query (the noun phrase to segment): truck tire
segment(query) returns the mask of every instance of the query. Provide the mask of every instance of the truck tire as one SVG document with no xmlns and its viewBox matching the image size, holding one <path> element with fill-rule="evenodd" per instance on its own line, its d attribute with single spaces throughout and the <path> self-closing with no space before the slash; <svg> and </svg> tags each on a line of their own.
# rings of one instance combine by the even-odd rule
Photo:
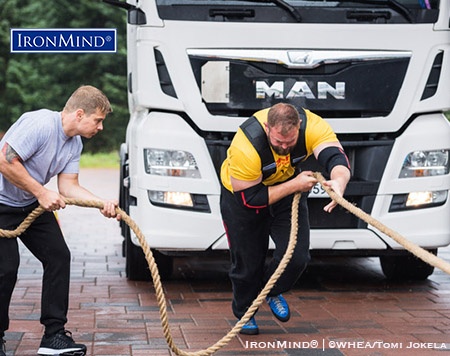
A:
<svg viewBox="0 0 450 356">
<path fill-rule="evenodd" d="M 433 273 L 434 267 L 423 261 L 410 253 L 402 255 L 380 256 L 380 261 L 383 273 L 389 280 L 425 280 Z M 429 250 L 429 252 L 437 256 L 437 249 Z"/>
<path fill-rule="evenodd" d="M 145 257 L 144 252 L 140 246 L 136 246 L 131 240 L 129 229 L 125 240 L 126 275 L 127 279 L 135 281 L 151 281 L 152 279 L 148 263 Z M 173 270 L 173 257 L 165 255 L 154 249 L 151 250 L 160 275 L 161 280 L 166 280 L 171 277 Z"/>
<path fill-rule="evenodd" d="M 152 250 L 153 256 L 157 265 L 159 273 L 161 280 L 166 280 L 170 278 L 173 273 L 173 266 L 174 264 L 173 257 L 169 256 L 166 255 L 157 250 L 153 249 Z"/>
<path fill-rule="evenodd" d="M 125 179 L 128 179 L 129 173 L 128 158 L 126 144 L 122 143 L 120 147 L 119 157 L 120 159 L 119 189 L 119 207 L 129 215 L 129 191 L 128 187 L 125 187 Z M 125 238 L 127 231 L 128 227 L 124 221 L 120 220 L 119 222 L 121 230 L 121 235 Z M 124 239 L 123 252 L 123 257 L 125 257 L 125 247 L 126 242 Z"/>
<path fill-rule="evenodd" d="M 131 240 L 129 228 L 127 234 L 126 232 L 125 243 L 126 275 L 129 280 L 136 281 L 151 281 L 151 274 L 143 251 L 141 247 L 134 244 Z"/>
</svg>

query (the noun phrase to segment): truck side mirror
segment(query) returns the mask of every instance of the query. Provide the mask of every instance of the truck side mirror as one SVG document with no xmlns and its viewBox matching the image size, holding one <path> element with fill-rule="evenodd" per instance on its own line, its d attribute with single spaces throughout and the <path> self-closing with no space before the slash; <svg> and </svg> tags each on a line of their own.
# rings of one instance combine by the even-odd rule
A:
<svg viewBox="0 0 450 356">
<path fill-rule="evenodd" d="M 125 9 L 128 11 L 128 23 L 132 25 L 145 25 L 147 21 L 146 20 L 146 16 L 144 12 L 139 8 L 133 5 L 131 5 L 125 2 L 122 2 L 118 0 L 102 0 L 102 1 L 111 5 Z"/>
</svg>

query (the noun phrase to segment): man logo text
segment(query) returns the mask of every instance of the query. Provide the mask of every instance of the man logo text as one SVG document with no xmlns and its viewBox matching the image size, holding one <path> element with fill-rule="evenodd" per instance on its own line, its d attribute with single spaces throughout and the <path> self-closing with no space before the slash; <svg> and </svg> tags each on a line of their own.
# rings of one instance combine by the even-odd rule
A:
<svg viewBox="0 0 450 356">
<path fill-rule="evenodd" d="M 291 99 L 302 97 L 308 99 L 327 99 L 329 94 L 333 98 L 341 100 L 345 98 L 345 82 L 336 82 L 334 87 L 326 82 L 318 81 L 316 88 L 316 95 L 306 81 L 296 81 L 288 90 L 285 97 L 285 81 L 277 81 L 270 85 L 263 81 L 256 81 L 256 99 L 264 99 L 267 97 L 272 97 L 276 99 L 284 99 L 282 98 Z"/>
</svg>

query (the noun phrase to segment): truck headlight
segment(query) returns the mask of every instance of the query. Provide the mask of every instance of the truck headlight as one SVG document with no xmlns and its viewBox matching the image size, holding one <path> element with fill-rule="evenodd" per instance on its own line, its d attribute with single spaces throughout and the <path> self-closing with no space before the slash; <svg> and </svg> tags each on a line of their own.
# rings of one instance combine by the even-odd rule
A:
<svg viewBox="0 0 450 356">
<path fill-rule="evenodd" d="M 151 202 L 158 204 L 171 205 L 189 207 L 193 207 L 193 201 L 190 193 L 182 192 L 176 192 L 154 191 L 148 191 L 148 195 Z"/>
<path fill-rule="evenodd" d="M 165 191 L 158 191 L 148 190 L 148 197 L 151 203 L 156 206 L 167 208 L 189 210 L 199 212 L 208 213 L 212 213 L 206 195 L 200 194 L 192 194 L 187 192 Z"/>
<path fill-rule="evenodd" d="M 406 156 L 400 173 L 399 178 L 422 177 L 444 175 L 449 173 L 449 150 L 434 150 L 430 151 L 417 151 L 411 152 Z"/>
<path fill-rule="evenodd" d="M 389 212 L 408 210 L 415 209 L 434 207 L 442 205 L 446 202 L 448 194 L 448 190 L 442 190 L 440 191 L 433 191 L 413 192 L 406 194 L 399 194 L 393 196 L 389 210 Z"/>
<path fill-rule="evenodd" d="M 146 173 L 156 175 L 178 177 L 201 178 L 201 176 L 194 157 L 190 152 L 179 150 L 152 149 L 148 148 L 144 150 L 144 161 Z"/>
</svg>

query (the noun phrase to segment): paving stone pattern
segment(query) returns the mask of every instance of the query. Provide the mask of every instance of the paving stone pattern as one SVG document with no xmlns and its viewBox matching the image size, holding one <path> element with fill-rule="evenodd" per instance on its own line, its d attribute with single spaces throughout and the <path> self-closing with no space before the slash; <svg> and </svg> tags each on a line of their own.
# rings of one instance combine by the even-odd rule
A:
<svg viewBox="0 0 450 356">
<path fill-rule="evenodd" d="M 284 294 L 291 307 L 292 318 L 285 324 L 274 318 L 266 305 L 262 306 L 256 316 L 261 332 L 259 336 L 237 336 L 216 355 L 325 355 L 450 355 L 450 284 L 448 275 L 438 270 L 427 280 L 422 282 L 388 282 L 382 275 L 378 260 L 374 258 L 315 258 L 292 292 Z M 105 219 L 96 209 L 69 206 L 58 214 L 63 231 L 72 253 L 72 277 L 68 329 L 72 331 L 76 341 L 86 343 L 89 355 L 110 356 L 168 356 L 173 354 L 166 345 L 161 326 L 158 307 L 151 282 L 131 282 L 126 279 L 124 271 L 125 260 L 122 256 L 120 232 L 117 221 Z M 230 309 L 231 288 L 227 275 L 229 257 L 225 254 L 220 258 L 177 258 L 173 279 L 163 282 L 167 301 L 170 326 L 176 345 L 186 351 L 193 352 L 205 349 L 218 341 L 230 330 L 236 321 Z M 6 337 L 8 356 L 35 355 L 44 329 L 39 323 L 42 268 L 36 259 L 22 246 L 20 272 L 10 309 L 11 325 Z M 81 170 L 80 181 L 99 196 L 115 199 L 118 195 L 118 170 Z M 439 256 L 450 262 L 450 249 L 443 249 Z"/>
</svg>

